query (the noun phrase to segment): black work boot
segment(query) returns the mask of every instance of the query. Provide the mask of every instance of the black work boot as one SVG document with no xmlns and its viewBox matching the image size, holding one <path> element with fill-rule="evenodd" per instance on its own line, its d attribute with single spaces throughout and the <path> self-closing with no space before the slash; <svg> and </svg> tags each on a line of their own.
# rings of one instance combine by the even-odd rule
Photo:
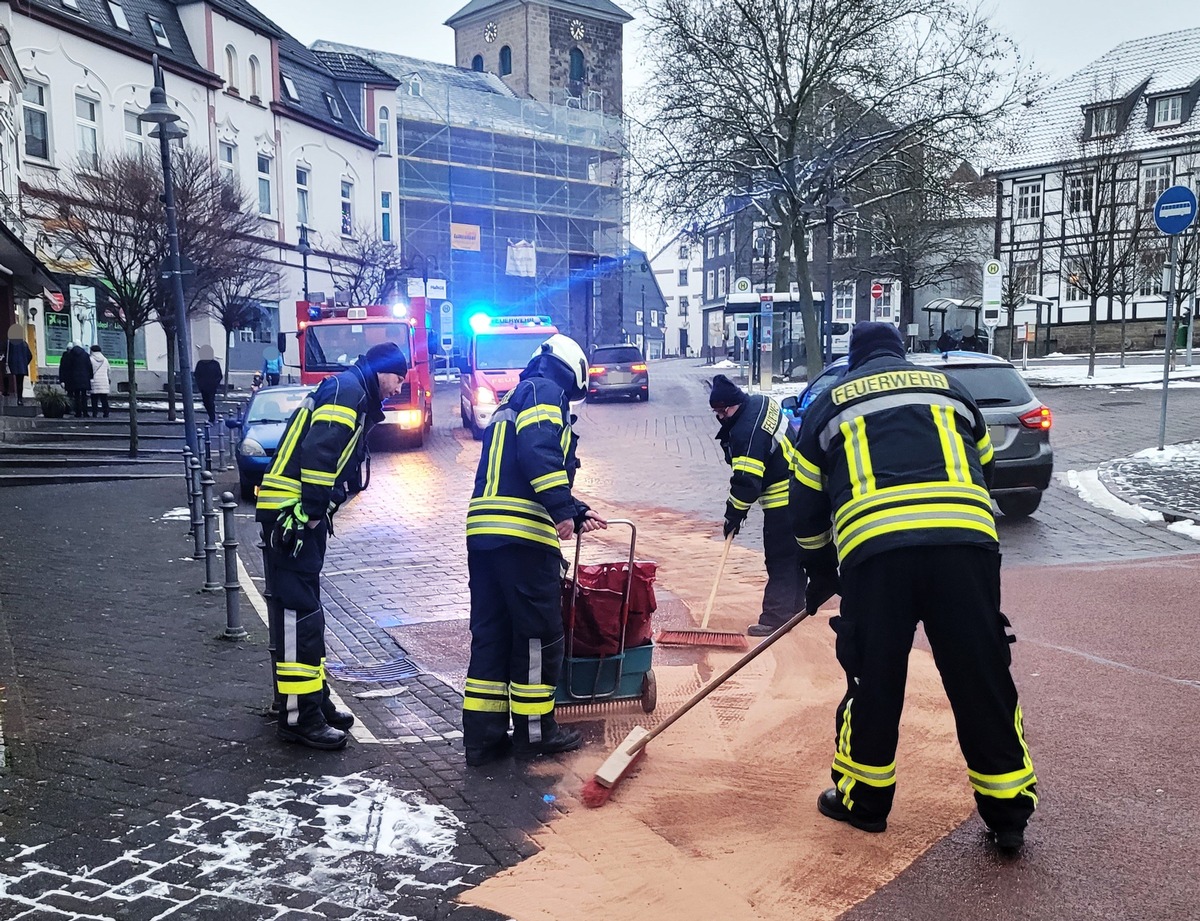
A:
<svg viewBox="0 0 1200 921">
<path fill-rule="evenodd" d="M 346 731 L 350 729 L 355 723 L 355 717 L 350 712 L 338 709 L 332 700 L 328 684 L 324 684 L 322 689 L 321 710 L 323 717 L 328 724 L 336 729 Z"/>
<path fill-rule="evenodd" d="M 546 755 L 550 755 L 577 750 L 582 744 L 582 735 L 579 731 L 556 725 L 551 733 L 545 736 L 538 742 L 528 742 L 520 744 L 514 744 L 514 753 L 516 757 L 527 760 Z"/>
<path fill-rule="evenodd" d="M 874 819 L 865 818 L 852 812 L 841 801 L 836 788 L 831 788 L 826 790 L 818 797 L 817 808 L 822 815 L 840 822 L 845 822 L 860 830 L 871 833 L 881 833 L 885 831 L 887 826 L 886 818 Z"/>
<path fill-rule="evenodd" d="M 765 622 L 765 618 L 760 618 L 759 622 L 751 625 L 747 628 L 746 632 L 748 636 L 757 637 L 764 637 L 769 636 L 775 632 L 782 624 L 786 622 L 786 619 L 777 623 L 769 621 Z"/>
<path fill-rule="evenodd" d="M 1015 829 L 997 830 L 987 827 L 987 837 L 999 852 L 1007 856 L 1014 856 L 1024 847 L 1024 834 L 1023 829 Z"/>
<path fill-rule="evenodd" d="M 281 723 L 277 728 L 277 733 L 280 739 L 288 742 L 301 744 L 315 749 L 326 750 L 337 750 L 342 748 L 347 744 L 348 734 L 325 723 L 316 724 L 309 726 L 288 726 Z"/>
<path fill-rule="evenodd" d="M 501 760 L 509 755 L 512 751 L 513 746 L 511 737 L 506 734 L 500 740 L 479 747 L 465 746 L 465 759 L 468 766 L 479 767 Z"/>
</svg>

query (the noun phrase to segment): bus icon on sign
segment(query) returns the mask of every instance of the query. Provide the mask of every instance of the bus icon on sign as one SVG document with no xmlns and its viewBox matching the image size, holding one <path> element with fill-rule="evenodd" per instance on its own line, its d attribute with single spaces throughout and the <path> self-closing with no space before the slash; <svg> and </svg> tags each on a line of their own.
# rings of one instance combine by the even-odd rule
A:
<svg viewBox="0 0 1200 921">
<path fill-rule="evenodd" d="M 1164 218 L 1181 217 L 1185 217 L 1191 214 L 1193 209 L 1192 204 L 1187 201 L 1179 201 L 1162 205 L 1159 210 L 1159 216 Z"/>
</svg>

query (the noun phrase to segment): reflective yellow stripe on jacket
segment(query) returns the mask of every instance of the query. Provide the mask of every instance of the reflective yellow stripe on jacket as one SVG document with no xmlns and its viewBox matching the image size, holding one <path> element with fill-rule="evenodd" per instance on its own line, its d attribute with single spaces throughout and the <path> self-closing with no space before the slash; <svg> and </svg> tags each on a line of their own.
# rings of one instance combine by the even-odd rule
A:
<svg viewBox="0 0 1200 921">
<path fill-rule="evenodd" d="M 533 541 L 558 550 L 560 543 L 553 521 L 540 503 L 513 497 L 485 496 L 469 500 L 466 530 L 467 537 L 484 535 L 510 537 Z"/>
</svg>

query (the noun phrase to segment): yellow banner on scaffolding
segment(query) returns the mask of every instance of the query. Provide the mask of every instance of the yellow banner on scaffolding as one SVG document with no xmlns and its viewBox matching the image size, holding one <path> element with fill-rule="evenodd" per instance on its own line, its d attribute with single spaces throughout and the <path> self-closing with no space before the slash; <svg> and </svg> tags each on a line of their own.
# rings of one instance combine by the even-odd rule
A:
<svg viewBox="0 0 1200 921">
<path fill-rule="evenodd" d="M 451 222 L 450 226 L 451 236 L 451 249 L 480 252 L 481 248 L 481 237 L 479 225 L 456 223 Z"/>
</svg>

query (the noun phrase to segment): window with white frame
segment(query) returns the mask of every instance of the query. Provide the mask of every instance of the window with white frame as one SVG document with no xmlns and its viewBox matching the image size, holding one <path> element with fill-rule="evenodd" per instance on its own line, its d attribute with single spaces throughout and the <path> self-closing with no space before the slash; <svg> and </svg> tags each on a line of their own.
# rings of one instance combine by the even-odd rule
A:
<svg viewBox="0 0 1200 921">
<path fill-rule="evenodd" d="M 297 208 L 297 221 L 299 225 L 307 226 L 309 222 L 310 171 L 307 167 L 296 166 Z"/>
<path fill-rule="evenodd" d="M 882 215 L 875 217 L 871 223 L 870 235 L 871 241 L 870 250 L 872 256 L 881 256 L 891 251 L 890 238 L 887 222 Z"/>
<path fill-rule="evenodd" d="M 1091 214 L 1095 206 L 1095 179 L 1093 173 L 1070 175 L 1067 180 L 1067 211 L 1071 214 Z"/>
<path fill-rule="evenodd" d="M 1066 303 L 1086 301 L 1088 299 L 1086 293 L 1080 286 L 1080 277 L 1077 273 L 1069 272 L 1064 279 L 1064 302 Z"/>
<path fill-rule="evenodd" d="M 1140 253 L 1136 267 L 1137 275 L 1137 297 L 1142 298 L 1153 298 L 1161 296 L 1162 274 L 1166 259 L 1166 251 L 1158 248 L 1147 248 Z"/>
<path fill-rule="evenodd" d="M 99 103 L 95 100 L 78 94 L 75 98 L 77 151 L 80 164 L 86 169 L 95 170 L 99 168 Z"/>
<path fill-rule="evenodd" d="M 849 258 L 854 256 L 856 251 L 857 223 L 857 215 L 850 213 L 839 216 L 834 222 L 834 252 L 835 258 Z"/>
<path fill-rule="evenodd" d="M 218 142 L 218 167 L 222 178 L 231 184 L 236 184 L 237 180 L 236 153 L 236 145 L 229 142 Z"/>
<path fill-rule="evenodd" d="M 1014 190 L 1014 196 L 1016 200 L 1016 220 L 1035 220 L 1040 219 L 1042 212 L 1042 182 L 1038 181 L 1017 183 Z"/>
<path fill-rule="evenodd" d="M 414 75 L 410 80 L 408 84 L 408 95 L 415 97 L 421 97 L 423 94 L 423 86 L 421 78 L 418 76 Z"/>
<path fill-rule="evenodd" d="M 718 255 L 724 255 L 726 252 L 726 240 L 725 235 L 722 233 L 717 236 L 718 250 Z"/>
<path fill-rule="evenodd" d="M 123 116 L 124 122 L 125 142 L 126 152 L 139 157 L 144 151 L 144 143 L 143 124 L 138 116 L 138 111 L 124 110 Z"/>
<path fill-rule="evenodd" d="M 288 98 L 297 103 L 300 98 L 297 88 L 292 78 L 287 75 L 281 75 L 281 80 L 285 94 Z"/>
<path fill-rule="evenodd" d="M 752 262 L 765 262 L 769 257 L 772 244 L 772 235 L 771 228 L 764 222 L 756 222 L 753 228 L 752 243 Z"/>
<path fill-rule="evenodd" d="M 679 296 L 678 312 L 679 316 L 687 317 L 688 316 L 690 304 L 688 296 Z"/>
<path fill-rule="evenodd" d="M 834 320 L 853 322 L 855 315 L 856 285 L 855 281 L 841 281 L 834 284 L 833 294 Z"/>
<path fill-rule="evenodd" d="M 678 258 L 683 261 L 686 261 L 690 259 L 690 246 L 687 244 L 681 244 L 678 251 Z"/>
<path fill-rule="evenodd" d="M 390 154 L 391 150 L 390 137 L 390 112 L 388 107 L 381 107 L 378 112 L 377 127 L 377 137 L 380 143 L 380 152 L 384 154 Z"/>
<path fill-rule="evenodd" d="M 250 98 L 255 101 L 261 100 L 261 78 L 259 61 L 256 56 L 251 55 L 248 59 L 248 72 L 249 90 Z"/>
<path fill-rule="evenodd" d="M 148 22 L 157 45 L 167 49 L 171 49 L 171 44 L 164 25 L 160 20 L 152 16 L 147 16 Z"/>
<path fill-rule="evenodd" d="M 725 295 L 727 291 L 727 277 L 726 268 L 723 267 L 718 270 L 718 287 L 717 294 L 719 297 Z"/>
<path fill-rule="evenodd" d="M 1183 97 L 1178 95 L 1156 99 L 1154 105 L 1154 127 L 1177 125 L 1181 123 L 1182 117 L 1182 109 Z"/>
<path fill-rule="evenodd" d="M 49 139 L 48 95 L 46 86 L 28 81 L 22 94 L 22 104 L 24 128 L 24 148 L 25 156 L 42 160 L 49 160 L 50 147 Z"/>
<path fill-rule="evenodd" d="M 872 298 L 872 318 L 877 321 L 892 321 L 894 317 L 894 312 L 897 306 L 896 301 L 896 284 L 893 280 L 883 279 L 874 279 L 873 283 L 881 286 L 883 292 L 881 297 L 877 299 Z"/>
<path fill-rule="evenodd" d="M 714 236 L 709 236 L 706 240 L 706 254 L 707 258 L 714 258 L 716 251 L 716 244 Z"/>
<path fill-rule="evenodd" d="M 1018 296 L 1041 293 L 1040 274 L 1035 261 L 1021 261 L 1012 263 L 1011 282 L 1013 289 Z"/>
<path fill-rule="evenodd" d="M 729 232 L 729 251 L 732 253 L 735 247 L 735 228 L 731 225 Z"/>
<path fill-rule="evenodd" d="M 257 157 L 257 178 L 258 206 L 259 214 L 263 216 L 271 216 L 273 212 L 272 177 L 272 157 L 259 153 Z"/>
<path fill-rule="evenodd" d="M 678 281 L 677 283 L 679 287 L 685 287 L 688 285 L 689 271 L 686 267 L 678 270 Z"/>
<path fill-rule="evenodd" d="M 346 237 L 352 237 L 354 232 L 353 196 L 354 184 L 348 180 L 342 180 L 340 184 L 340 194 L 341 234 Z"/>
<path fill-rule="evenodd" d="M 68 8 L 77 12 L 80 10 L 78 3 L 78 0 L 62 0 L 63 6 Z"/>
<path fill-rule="evenodd" d="M 392 242 L 392 192 L 384 190 L 381 194 L 381 237 L 384 242 Z"/>
<path fill-rule="evenodd" d="M 1142 203 L 1144 208 L 1153 208 L 1159 196 L 1170 186 L 1171 176 L 1170 164 L 1166 163 L 1157 163 L 1142 166 Z"/>
<path fill-rule="evenodd" d="M 650 327 L 659 327 L 658 316 L 658 310 L 650 310 Z"/>
<path fill-rule="evenodd" d="M 1120 115 L 1119 106 L 1110 105 L 1094 109 L 1092 113 L 1092 137 L 1101 137 L 1115 134 L 1119 131 Z"/>
<path fill-rule="evenodd" d="M 706 293 L 706 300 L 712 300 L 715 296 L 715 273 L 710 269 L 706 274 L 706 285 L 705 289 Z"/>
<path fill-rule="evenodd" d="M 324 93 L 325 99 L 331 117 L 338 121 L 342 121 L 342 113 L 337 99 L 331 93 Z"/>
<path fill-rule="evenodd" d="M 226 87 L 229 92 L 238 93 L 238 88 L 239 77 L 238 70 L 238 62 L 236 50 L 232 45 L 227 45 L 225 49 L 225 58 L 226 64 L 225 73 Z"/>
<path fill-rule="evenodd" d="M 120 3 L 115 2 L 115 0 L 109 0 L 108 5 L 109 11 L 115 26 L 124 32 L 131 33 L 131 29 L 124 10 Z"/>
</svg>

